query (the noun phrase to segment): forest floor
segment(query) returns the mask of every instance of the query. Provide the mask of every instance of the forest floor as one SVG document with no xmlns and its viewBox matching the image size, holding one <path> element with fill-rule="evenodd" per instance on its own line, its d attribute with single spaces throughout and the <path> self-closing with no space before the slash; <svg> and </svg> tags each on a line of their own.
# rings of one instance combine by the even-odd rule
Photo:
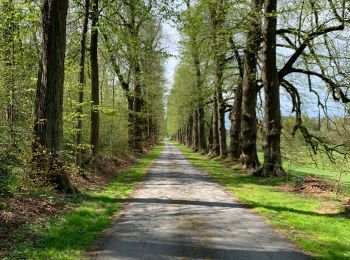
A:
<svg viewBox="0 0 350 260">
<path fill-rule="evenodd" d="M 0 259 L 78 259 L 82 251 L 96 239 L 111 222 L 113 214 L 122 207 L 122 203 L 116 203 L 111 199 L 117 196 L 123 198 L 128 195 L 142 178 L 147 168 L 160 153 L 162 146 L 160 145 L 150 151 L 143 159 L 139 160 L 132 156 L 126 156 L 122 159 L 112 160 L 107 157 L 100 157 L 93 168 L 89 170 L 85 178 L 72 174 L 71 178 L 75 186 L 79 188 L 80 193 L 73 195 L 63 195 L 51 190 L 29 189 L 6 198 L 0 198 L 0 252 Z"/>
<path fill-rule="evenodd" d="M 93 259 L 309 259 L 306 255 L 298 251 L 294 246 L 265 223 L 262 218 L 255 214 L 243 204 L 236 201 L 231 194 L 227 192 L 202 171 L 192 165 L 184 156 L 174 144 L 166 143 L 164 151 L 151 167 L 141 187 L 129 198 L 121 200 L 116 199 L 116 202 L 127 202 L 128 204 L 117 218 L 113 226 L 98 243 L 95 251 L 87 255 Z"/>
<path fill-rule="evenodd" d="M 288 179 L 274 178 L 259 178 L 240 171 L 240 165 L 226 160 L 216 159 L 211 160 L 204 156 L 194 153 L 190 149 L 179 145 L 179 149 L 195 166 L 206 172 L 229 192 L 252 209 L 269 223 L 279 230 L 302 249 L 313 257 L 319 259 L 350 259 L 350 194 L 347 188 L 343 189 L 343 193 L 335 193 L 336 182 L 330 178 L 324 178 L 315 171 L 310 171 L 310 175 L 306 174 L 291 174 Z"/>
</svg>

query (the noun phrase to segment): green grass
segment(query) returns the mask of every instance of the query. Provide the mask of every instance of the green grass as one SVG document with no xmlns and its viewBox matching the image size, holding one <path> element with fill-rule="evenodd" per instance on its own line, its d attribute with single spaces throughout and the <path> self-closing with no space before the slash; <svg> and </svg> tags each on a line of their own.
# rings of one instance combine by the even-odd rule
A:
<svg viewBox="0 0 350 260">
<path fill-rule="evenodd" d="M 309 154 L 307 152 L 305 147 L 305 151 L 299 153 L 299 160 L 294 161 L 285 158 L 283 164 L 285 169 L 289 174 L 300 177 L 304 176 L 313 175 L 322 177 L 327 179 L 332 180 L 338 181 L 340 172 L 336 170 L 336 165 L 332 165 L 327 158 L 318 158 L 319 161 L 323 160 L 323 166 L 315 167 L 317 166 L 311 163 L 313 162 L 310 158 Z M 340 180 L 342 193 L 343 192 L 347 194 L 350 195 L 350 174 L 346 173 L 343 173 Z M 259 151 L 258 155 L 261 162 L 263 161 L 263 153 Z M 349 169 L 350 165 L 344 165 L 345 168 Z M 303 163 L 299 162 L 303 160 Z"/>
<path fill-rule="evenodd" d="M 116 199 L 126 198 L 140 181 L 153 161 L 159 156 L 163 148 L 163 144 L 156 147 L 134 166 L 118 174 L 115 181 L 109 185 L 108 189 L 98 192 L 89 192 L 79 196 L 72 198 L 73 209 L 68 213 L 39 225 L 28 225 L 15 235 L 12 239 L 19 242 L 11 251 L 9 255 L 6 259 L 41 259 L 81 259 L 83 254 L 93 242 L 95 242 L 101 235 L 104 229 L 111 225 L 113 215 L 121 208 L 122 203 L 116 202 Z"/>
<path fill-rule="evenodd" d="M 318 259 L 350 259 L 350 220 L 343 215 L 335 214 L 326 214 L 320 213 L 317 209 L 328 201 L 320 199 L 307 197 L 283 191 L 275 187 L 283 181 L 275 178 L 264 179 L 246 175 L 237 171 L 235 173 L 219 160 L 209 160 L 207 157 L 194 153 L 186 147 L 179 146 L 184 155 L 196 166 L 204 170 L 208 173 L 219 183 L 234 194 L 239 199 L 251 207 L 270 223 L 281 230 L 302 249 Z"/>
</svg>

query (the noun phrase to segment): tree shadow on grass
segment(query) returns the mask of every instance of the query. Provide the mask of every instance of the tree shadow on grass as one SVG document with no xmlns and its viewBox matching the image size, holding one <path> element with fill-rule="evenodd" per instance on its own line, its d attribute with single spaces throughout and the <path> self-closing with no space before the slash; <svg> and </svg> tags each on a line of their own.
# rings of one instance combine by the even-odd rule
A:
<svg viewBox="0 0 350 260">
<path fill-rule="evenodd" d="M 223 162 L 217 161 L 209 160 L 205 158 L 202 160 L 196 156 L 194 159 L 190 156 L 193 154 L 189 154 L 190 159 L 196 167 L 198 167 L 210 173 L 209 175 L 217 182 L 221 185 L 225 187 L 242 188 L 246 185 L 252 185 L 250 184 L 266 187 L 273 189 L 276 189 L 275 192 L 281 192 L 276 188 L 283 184 L 289 183 L 290 184 L 294 184 L 296 180 L 296 176 L 291 176 L 287 179 L 280 178 L 276 177 L 264 178 L 253 176 L 240 171 L 233 171 L 221 164 Z M 344 208 L 341 212 L 331 213 L 320 213 L 313 211 L 306 211 L 298 209 L 293 208 L 276 206 L 266 205 L 253 201 L 245 200 L 249 207 L 256 208 L 264 208 L 268 210 L 272 210 L 276 212 L 290 212 L 312 216 L 327 217 L 335 217 L 344 219 L 348 219 L 350 214 L 348 208 Z"/>
</svg>

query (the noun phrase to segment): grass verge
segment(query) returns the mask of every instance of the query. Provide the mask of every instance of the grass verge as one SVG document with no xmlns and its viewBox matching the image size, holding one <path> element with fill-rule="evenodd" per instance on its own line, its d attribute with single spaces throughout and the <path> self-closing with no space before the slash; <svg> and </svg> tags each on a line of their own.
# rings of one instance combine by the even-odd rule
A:
<svg viewBox="0 0 350 260">
<path fill-rule="evenodd" d="M 29 225 L 24 226 L 12 239 L 18 241 L 16 245 L 5 259 L 81 259 L 82 255 L 93 242 L 97 240 L 102 233 L 104 229 L 110 226 L 114 215 L 121 207 L 123 203 L 117 203 L 115 199 L 122 199 L 128 197 L 135 187 L 142 179 L 148 168 L 152 163 L 160 154 L 164 145 L 159 145 L 154 148 L 142 159 L 134 166 L 119 173 L 115 180 L 105 190 L 97 192 L 87 192 L 71 198 L 72 209 L 67 213 L 52 219 L 41 224 Z"/>
<path fill-rule="evenodd" d="M 284 158 L 283 162 L 283 166 L 286 171 L 290 174 L 296 176 L 302 177 L 311 175 L 316 176 L 335 181 L 338 181 L 340 172 L 334 169 L 338 166 L 339 168 L 339 162 L 335 166 L 330 163 L 328 158 L 323 158 L 319 156 L 318 160 L 323 162 L 319 167 L 315 167 L 315 164 L 308 154 L 306 148 L 304 152 L 299 152 L 298 156 L 299 156 L 298 160 L 294 161 L 289 158 Z M 342 192 L 350 196 L 350 174 L 346 172 L 347 173 L 342 173 L 340 180 L 341 188 Z M 259 161 L 263 161 L 263 152 L 258 152 Z M 349 167 L 345 161 L 345 165 L 342 165 L 343 168 L 349 169 Z"/>
<path fill-rule="evenodd" d="M 236 171 L 234 172 L 219 160 L 211 160 L 206 157 L 193 152 L 188 148 L 178 145 L 179 148 L 188 159 L 196 166 L 202 169 L 209 174 L 220 184 L 236 196 L 241 201 L 247 204 L 256 211 L 268 222 L 277 227 L 302 249 L 318 259 L 350 259 L 350 221 L 345 214 L 340 214 L 322 213 L 322 207 L 330 203 L 329 199 L 312 198 L 280 190 L 278 187 L 283 181 L 277 178 L 264 179 L 255 177 Z"/>
</svg>

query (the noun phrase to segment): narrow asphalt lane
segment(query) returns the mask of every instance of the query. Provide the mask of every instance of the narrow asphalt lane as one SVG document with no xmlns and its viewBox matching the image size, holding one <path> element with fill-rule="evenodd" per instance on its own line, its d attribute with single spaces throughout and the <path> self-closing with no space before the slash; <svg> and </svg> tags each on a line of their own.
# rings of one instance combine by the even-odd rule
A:
<svg viewBox="0 0 350 260">
<path fill-rule="evenodd" d="M 308 259 L 306 256 L 294 249 L 290 243 L 271 229 L 261 218 L 243 205 L 234 200 L 235 199 L 205 174 L 193 166 L 173 144 L 166 143 L 165 148 L 161 155 L 152 166 L 142 186 L 134 194 L 131 198 L 125 200 L 128 204 L 123 210 L 114 225 L 102 240 L 98 251 L 90 254 L 92 259 L 104 260 L 109 259 L 150 259 L 154 260 L 165 259 L 272 259 L 280 260 L 287 259 Z"/>
</svg>

